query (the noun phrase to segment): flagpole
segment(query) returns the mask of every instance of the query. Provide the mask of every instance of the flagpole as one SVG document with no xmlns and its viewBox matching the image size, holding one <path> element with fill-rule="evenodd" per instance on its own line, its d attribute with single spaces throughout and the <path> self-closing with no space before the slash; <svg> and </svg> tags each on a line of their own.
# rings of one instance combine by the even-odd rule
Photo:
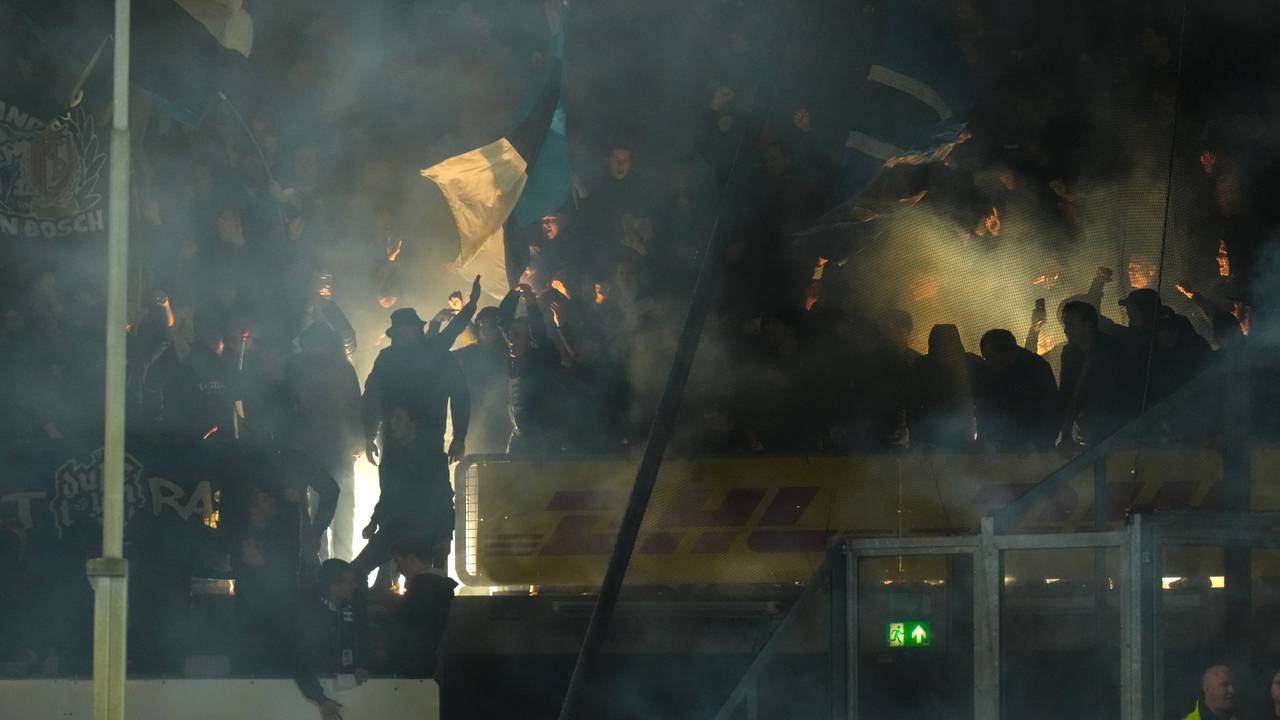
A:
<svg viewBox="0 0 1280 720">
<path fill-rule="evenodd" d="M 127 563 L 123 557 L 123 505 L 125 405 L 125 366 L 130 157 L 129 104 L 130 0 L 115 0 L 114 61 L 107 272 L 106 354 L 102 516 L 103 524 L 102 557 L 87 562 L 87 572 L 94 589 L 93 720 L 124 720 L 125 710 L 127 585 Z"/>
</svg>

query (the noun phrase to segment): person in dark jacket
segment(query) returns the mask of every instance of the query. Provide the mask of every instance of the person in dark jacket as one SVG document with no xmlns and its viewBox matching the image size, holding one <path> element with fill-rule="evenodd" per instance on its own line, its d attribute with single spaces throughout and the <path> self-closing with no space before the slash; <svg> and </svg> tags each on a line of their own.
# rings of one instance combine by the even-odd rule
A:
<svg viewBox="0 0 1280 720">
<path fill-rule="evenodd" d="M 390 551 L 399 571 L 406 579 L 406 592 L 395 619 L 396 629 L 395 643 L 391 651 L 393 672 L 412 678 L 427 678 L 437 675 L 441 643 L 446 629 L 451 602 L 457 583 L 448 577 L 444 569 L 448 550 L 447 545 L 432 545 L 419 536 L 410 536 L 395 542 Z"/>
<path fill-rule="evenodd" d="M 515 455 L 536 455 L 552 452 L 558 448 L 553 403 L 557 393 L 560 358 L 547 333 L 543 313 L 531 286 L 521 285 L 505 297 L 499 308 L 499 321 L 507 340 L 509 362 L 508 367 L 509 413 L 513 429 L 506 452 Z M 526 303 L 526 315 L 522 318 L 515 318 L 521 298 Z"/>
<path fill-rule="evenodd" d="M 173 341 L 172 329 L 175 322 L 170 299 L 163 293 L 158 293 L 153 306 L 146 309 L 130 335 L 128 347 L 127 383 L 129 404 L 126 418 L 130 425 L 147 431 L 156 429 L 169 419 L 179 403 L 177 383 L 182 382 L 181 363 Z"/>
<path fill-rule="evenodd" d="M 367 618 L 357 597 L 357 579 L 355 571 L 345 561 L 331 559 L 320 565 L 318 586 L 302 597 L 294 613 L 290 643 L 293 676 L 304 697 L 317 705 L 323 720 L 339 719 L 341 704 L 326 695 L 318 676 L 338 675 L 337 683 L 342 686 L 348 677 L 357 686 L 367 681 Z"/>
<path fill-rule="evenodd" d="M 378 431 L 388 423 L 392 408 L 405 407 L 428 435 L 444 438 L 447 408 L 453 412 L 453 440 L 448 451 L 451 461 L 459 460 L 465 451 L 465 442 L 470 416 L 470 399 L 465 378 L 447 351 L 472 320 L 480 294 L 480 276 L 473 281 L 469 302 L 440 334 L 428 337 L 423 331 L 426 324 L 413 308 L 403 308 L 391 313 L 391 325 L 386 332 L 392 345 L 380 352 L 366 381 L 361 404 L 367 459 L 376 464 L 379 451 L 376 442 Z"/>
<path fill-rule="evenodd" d="M 447 460 L 440 451 L 438 436 L 421 432 L 418 420 L 404 407 L 393 408 L 386 441 L 386 453 L 379 468 L 380 498 L 362 536 L 370 541 L 352 564 L 366 574 L 389 559 L 391 545 L 402 538 L 418 534 L 434 545 L 444 544 L 446 556 L 453 526 L 453 493 L 449 483 Z"/>
<path fill-rule="evenodd" d="M 235 421 L 234 364 L 225 354 L 225 344 L 223 334 L 217 326 L 207 322 L 196 322 L 197 342 L 183 364 L 186 380 L 182 413 L 184 419 L 181 424 L 188 434 L 193 433 L 200 439 L 220 434 L 219 439 L 233 437 Z"/>
<path fill-rule="evenodd" d="M 234 612 L 240 636 L 233 659 L 236 672 L 248 675 L 267 674 L 280 671 L 285 658 L 281 656 L 283 622 L 298 590 L 299 554 L 299 515 L 290 513 L 290 504 L 279 489 L 256 483 L 245 489 L 244 496 L 228 495 L 229 504 L 244 508 L 230 517 L 224 530 L 228 536 L 231 564 L 237 585 Z"/>
<path fill-rule="evenodd" d="M 324 324 L 339 338 L 346 356 L 349 361 L 358 348 L 355 330 L 347 316 L 338 304 L 334 293 L 333 276 L 329 273 L 317 273 L 312 280 L 313 292 L 307 299 L 300 326 L 302 330 L 299 334 L 299 343 L 301 334 L 316 323 Z"/>
<path fill-rule="evenodd" d="M 340 490 L 329 474 L 306 454 L 259 447 L 243 442 L 210 446 L 210 460 L 226 468 L 228 481 L 221 490 L 222 510 L 218 536 L 229 554 L 236 584 L 235 613 L 242 638 L 233 661 L 239 673 L 256 674 L 279 672 L 285 662 L 287 619 L 299 587 L 312 583 L 318 571 L 317 547 L 333 518 Z M 315 511 L 309 514 L 307 506 L 309 495 L 317 499 Z"/>
<path fill-rule="evenodd" d="M 354 459 L 363 446 L 360 386 L 355 370 L 348 361 L 341 339 L 324 323 L 315 323 L 305 329 L 299 339 L 302 352 L 293 357 L 287 375 L 293 407 L 290 445 L 307 453 L 331 475 L 340 488 L 327 556 L 347 559 L 350 555 L 354 534 Z"/>
<path fill-rule="evenodd" d="M 979 342 L 985 368 L 977 399 L 977 426 L 980 443 L 990 448 L 1003 451 L 1053 448 L 1058 432 L 1057 387 L 1051 367 L 1042 357 L 1017 345 L 1015 337 L 1009 330 L 997 329 L 986 333 Z"/>
<path fill-rule="evenodd" d="M 1132 358 L 1122 341 L 1100 332 L 1097 310 L 1086 302 L 1073 301 L 1066 304 L 1062 311 L 1063 326 L 1068 341 L 1063 350 L 1058 406 L 1062 408 L 1060 444 L 1069 446 L 1082 443 L 1095 444 L 1119 429 L 1136 414 L 1137 406 L 1135 392 L 1139 385 Z"/>
<path fill-rule="evenodd" d="M 1124 337 L 1135 368 L 1149 371 L 1145 391 L 1146 407 L 1163 399 L 1194 378 L 1205 366 L 1211 357 L 1212 350 L 1208 342 L 1197 334 L 1188 319 L 1163 305 L 1159 293 L 1150 289 L 1138 289 L 1119 302 L 1128 317 L 1128 327 Z"/>
<path fill-rule="evenodd" d="M 955 325 L 941 324 L 933 327 L 928 338 L 928 353 L 914 363 L 912 369 L 912 400 L 909 405 L 908 420 L 912 446 L 949 450 L 965 449 L 973 444 L 975 429 L 975 384 L 981 372 L 981 360 L 964 349 L 959 332 Z"/>
<path fill-rule="evenodd" d="M 475 318 L 476 342 L 452 352 L 466 377 L 472 400 L 471 421 L 468 434 L 468 449 L 473 453 L 505 453 L 512 429 L 507 406 L 507 383 L 508 349 L 499 324 L 499 310 L 493 306 L 479 310 Z"/>
<path fill-rule="evenodd" d="M 384 434 L 384 450 L 379 472 L 382 495 L 368 526 L 361 535 L 370 541 L 353 562 L 355 569 L 366 574 L 388 560 L 390 543 L 415 531 L 431 536 L 448 535 L 452 528 L 452 494 L 448 474 L 448 464 L 462 460 L 470 419 L 470 397 L 466 379 L 448 349 L 472 319 L 480 293 L 480 277 L 474 280 L 470 301 L 440 334 L 429 337 L 422 332 L 425 324 L 413 309 L 402 309 L 392 313 L 392 326 L 386 331 L 393 344 L 379 355 L 366 381 L 363 407 L 366 453 L 371 463 L 379 451 L 374 439 L 381 427 Z M 441 452 L 446 428 L 446 413 L 451 411 L 453 437 L 446 454 Z"/>
</svg>

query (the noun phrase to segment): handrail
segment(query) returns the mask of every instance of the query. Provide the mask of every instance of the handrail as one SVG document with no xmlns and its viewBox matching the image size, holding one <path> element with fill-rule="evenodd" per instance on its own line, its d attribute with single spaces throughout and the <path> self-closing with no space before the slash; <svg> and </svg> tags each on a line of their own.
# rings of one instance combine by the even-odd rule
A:
<svg viewBox="0 0 1280 720">
<path fill-rule="evenodd" d="M 1101 441 L 1068 461 L 1022 494 L 992 514 L 996 533 L 1007 532 L 1009 528 L 1039 502 L 1051 496 L 1072 480 L 1119 448 L 1127 441 L 1140 434 L 1165 417 L 1167 413 L 1208 388 L 1211 382 L 1219 380 L 1225 371 L 1222 365 L 1215 365 Z"/>
</svg>

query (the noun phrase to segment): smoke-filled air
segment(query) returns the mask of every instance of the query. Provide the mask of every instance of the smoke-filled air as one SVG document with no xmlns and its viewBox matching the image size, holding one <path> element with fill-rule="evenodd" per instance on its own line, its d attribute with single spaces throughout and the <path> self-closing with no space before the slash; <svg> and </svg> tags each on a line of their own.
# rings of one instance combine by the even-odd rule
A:
<svg viewBox="0 0 1280 720">
<path fill-rule="evenodd" d="M 1280 6 L 1255 0 L 0 0 L 0 473 L 0 718 L 649 719 L 801 718 L 1214 720 L 1280 718 L 1280 359 L 1280 78 Z"/>
</svg>

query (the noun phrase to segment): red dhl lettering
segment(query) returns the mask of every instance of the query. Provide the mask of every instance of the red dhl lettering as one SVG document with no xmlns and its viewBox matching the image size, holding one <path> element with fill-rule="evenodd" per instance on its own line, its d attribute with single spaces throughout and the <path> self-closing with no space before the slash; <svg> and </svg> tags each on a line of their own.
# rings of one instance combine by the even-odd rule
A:
<svg viewBox="0 0 1280 720">
<path fill-rule="evenodd" d="M 692 554 L 726 554 L 744 537 L 747 551 L 762 554 L 823 552 L 831 537 L 848 532 L 874 536 L 894 534 L 885 528 L 848 528 L 804 529 L 796 527 L 824 488 L 815 486 L 774 488 L 750 487 L 730 488 L 716 504 L 714 489 L 697 487 L 678 490 L 638 539 L 636 552 L 641 555 L 673 555 L 683 550 Z M 496 534 L 482 543 L 485 554 L 508 557 L 608 555 L 616 534 L 610 526 L 620 514 L 626 498 L 619 492 L 587 490 L 555 491 L 543 508 L 548 512 L 565 513 L 549 533 Z M 1115 524 L 1133 510 L 1186 507 L 1193 503 L 1201 483 L 1187 480 L 1149 481 L 1157 484 L 1151 501 L 1137 505 L 1148 483 L 1127 480 L 1107 482 L 1107 518 Z M 1055 532 L 1078 523 L 1089 524 L 1093 522 L 1076 489 L 1067 485 L 1028 516 L 1019 529 L 1028 532 Z M 1035 483 L 986 483 L 975 492 L 970 502 L 976 507 L 999 507 L 1027 492 Z M 1206 509 L 1221 506 L 1222 482 L 1214 482 L 1197 505 Z M 910 526 L 913 535 L 947 534 L 966 528 L 954 525 L 939 527 Z"/>
</svg>

